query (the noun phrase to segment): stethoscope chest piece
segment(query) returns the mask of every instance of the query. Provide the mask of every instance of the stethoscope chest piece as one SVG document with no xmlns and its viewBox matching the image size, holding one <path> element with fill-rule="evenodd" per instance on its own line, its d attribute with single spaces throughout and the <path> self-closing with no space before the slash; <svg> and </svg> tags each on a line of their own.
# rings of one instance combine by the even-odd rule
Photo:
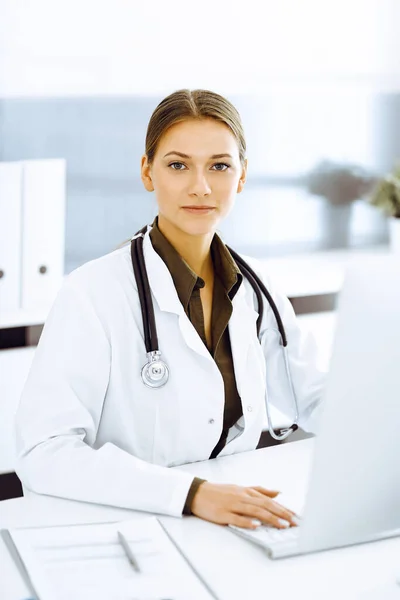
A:
<svg viewBox="0 0 400 600">
<path fill-rule="evenodd" d="M 144 384 L 148 387 L 154 389 L 163 387 L 169 381 L 169 368 L 161 358 L 161 353 L 159 349 L 157 331 L 150 287 L 146 269 L 143 247 L 143 240 L 148 228 L 144 227 L 131 239 L 131 252 L 132 264 L 136 280 L 142 316 L 145 346 L 148 361 L 141 370 L 141 377 Z M 290 372 L 290 367 L 287 352 L 287 340 L 285 330 L 277 307 L 272 297 L 261 279 L 241 257 L 227 246 L 229 251 L 238 264 L 244 276 L 250 281 L 257 298 L 259 316 L 257 320 L 257 333 L 259 337 L 263 313 L 263 294 L 268 301 L 276 319 L 284 353 L 285 367 L 288 379 L 290 383 L 295 411 L 295 416 L 293 425 L 277 434 L 272 425 L 269 409 L 269 402 L 267 384 L 265 394 L 265 403 L 268 421 L 268 428 L 272 437 L 277 440 L 282 440 L 298 428 L 298 404 Z"/>
<path fill-rule="evenodd" d="M 164 386 L 167 382 L 169 378 L 169 370 L 166 364 L 160 359 L 161 353 L 160 351 L 147 352 L 148 362 L 142 367 L 141 376 L 145 385 L 151 388 L 158 388 Z"/>
</svg>

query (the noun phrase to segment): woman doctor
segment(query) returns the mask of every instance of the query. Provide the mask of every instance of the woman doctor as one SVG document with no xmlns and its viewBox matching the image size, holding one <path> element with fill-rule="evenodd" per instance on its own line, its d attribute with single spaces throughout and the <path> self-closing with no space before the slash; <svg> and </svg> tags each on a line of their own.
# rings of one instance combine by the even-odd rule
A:
<svg viewBox="0 0 400 600">
<path fill-rule="evenodd" d="M 296 516 L 274 499 L 279 492 L 262 488 L 212 483 L 193 477 L 189 472 L 168 467 L 256 449 L 266 418 L 265 396 L 284 413 L 293 415 L 292 397 L 282 352 L 282 346 L 274 314 L 266 301 L 260 332 L 261 345 L 256 333 L 257 305 L 255 294 L 216 231 L 222 219 L 228 215 L 245 184 L 247 166 L 245 141 L 239 114 L 232 104 L 220 95 L 204 90 L 180 90 L 165 98 L 155 109 L 148 124 L 145 153 L 141 163 L 141 177 L 147 191 L 155 193 L 159 214 L 144 236 L 143 249 L 153 303 L 160 350 L 169 370 L 168 384 L 155 390 L 145 385 L 140 374 L 146 359 L 141 311 L 129 244 L 76 269 L 65 280 L 45 324 L 23 392 L 16 420 L 18 455 L 17 473 L 25 487 L 38 493 L 177 516 L 190 513 L 216 523 L 255 528 L 258 520 L 281 528 L 296 524 Z M 315 431 L 315 411 L 320 399 L 323 376 L 315 367 L 315 349 L 310 338 L 304 340 L 289 300 L 276 291 L 260 265 L 252 259 L 249 264 L 262 279 L 279 310 L 287 336 L 288 363 L 299 410 L 299 424 L 304 430 Z"/>
</svg>

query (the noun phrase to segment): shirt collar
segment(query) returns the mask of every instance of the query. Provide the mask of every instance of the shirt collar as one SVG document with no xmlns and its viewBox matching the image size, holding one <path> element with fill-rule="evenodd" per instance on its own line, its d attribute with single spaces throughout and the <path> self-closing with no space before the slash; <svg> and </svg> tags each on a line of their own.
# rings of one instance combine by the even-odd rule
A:
<svg viewBox="0 0 400 600">
<path fill-rule="evenodd" d="M 196 274 L 179 254 L 167 238 L 163 235 L 158 226 L 158 218 L 157 216 L 152 224 L 152 228 L 149 234 L 153 248 L 162 259 L 168 268 L 177 291 L 178 296 L 186 312 L 187 311 L 190 299 L 195 288 L 203 288 L 205 284 L 204 280 Z M 241 273 L 234 260 L 223 242 L 219 236 L 215 234 L 212 241 L 211 248 L 212 258 L 214 263 L 215 271 L 221 282 L 227 295 L 232 300 L 239 288 L 243 278 Z"/>
<path fill-rule="evenodd" d="M 225 244 L 219 236 L 215 233 L 211 246 L 212 256 L 216 274 L 219 278 L 227 295 L 228 295 L 231 301 L 236 294 L 241 284 L 243 277 L 237 265 Z"/>
</svg>

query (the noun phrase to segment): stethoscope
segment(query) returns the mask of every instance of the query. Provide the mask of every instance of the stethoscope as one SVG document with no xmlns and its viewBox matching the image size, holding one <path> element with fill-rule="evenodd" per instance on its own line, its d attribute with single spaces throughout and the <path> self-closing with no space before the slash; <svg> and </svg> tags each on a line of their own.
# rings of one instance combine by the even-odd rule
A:
<svg viewBox="0 0 400 600">
<path fill-rule="evenodd" d="M 144 258 L 143 245 L 144 236 L 147 230 L 145 225 L 131 240 L 131 256 L 133 269 L 137 284 L 144 331 L 144 338 L 148 362 L 142 368 L 141 375 L 143 382 L 147 387 L 155 389 L 163 387 L 169 380 L 169 370 L 167 365 L 161 358 L 161 353 L 159 349 L 153 302 Z M 276 433 L 271 423 L 267 385 L 265 402 L 268 421 L 269 434 L 275 439 L 281 441 L 298 429 L 298 404 L 291 377 L 287 352 L 287 338 L 280 314 L 274 301 L 262 281 L 254 271 L 237 253 L 227 246 L 228 250 L 234 259 L 244 277 L 248 279 L 256 295 L 258 304 L 257 335 L 259 337 L 264 310 L 263 293 L 266 298 L 274 314 L 279 330 L 284 357 L 285 367 L 292 395 L 292 399 L 295 410 L 295 415 L 293 425 L 287 428 L 281 429 L 280 433 Z"/>
</svg>

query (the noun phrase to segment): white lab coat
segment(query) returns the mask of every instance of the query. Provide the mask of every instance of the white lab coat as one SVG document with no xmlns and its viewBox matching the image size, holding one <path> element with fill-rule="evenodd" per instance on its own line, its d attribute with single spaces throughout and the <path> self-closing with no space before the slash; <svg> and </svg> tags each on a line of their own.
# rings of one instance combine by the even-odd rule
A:
<svg viewBox="0 0 400 600">
<path fill-rule="evenodd" d="M 46 321 L 22 395 L 16 419 L 18 458 L 16 470 L 25 487 L 38 493 L 177 516 L 181 514 L 193 477 L 189 472 L 167 467 L 208 459 L 221 434 L 224 409 L 224 384 L 219 369 L 185 313 L 166 265 L 152 247 L 148 229 L 144 239 L 144 253 L 154 305 L 160 350 L 170 370 L 170 380 L 164 388 L 150 390 L 142 382 L 141 369 L 146 360 L 141 312 L 128 245 L 78 268 L 66 278 Z M 234 299 L 229 328 L 236 380 L 243 407 L 243 416 L 230 432 L 229 441 L 219 456 L 255 449 L 266 421 L 265 400 L 265 383 L 268 378 L 269 401 L 288 414 L 293 414 L 276 322 L 267 301 L 261 330 L 263 345 L 259 343 L 256 333 L 255 293 L 245 279 Z M 313 338 L 304 336 L 298 325 L 290 301 L 275 290 L 256 262 L 246 258 L 261 276 L 278 306 L 287 334 L 290 366 L 300 411 L 300 426 L 309 431 L 315 430 L 314 409 L 319 403 L 324 376 L 316 367 L 316 350 Z"/>
</svg>

